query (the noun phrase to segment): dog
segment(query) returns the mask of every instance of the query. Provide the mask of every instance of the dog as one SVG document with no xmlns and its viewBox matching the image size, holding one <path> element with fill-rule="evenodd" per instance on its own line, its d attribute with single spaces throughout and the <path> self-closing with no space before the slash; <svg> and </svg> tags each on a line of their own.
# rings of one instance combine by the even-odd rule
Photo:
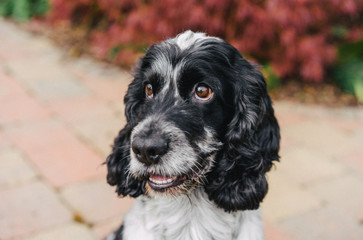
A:
<svg viewBox="0 0 363 240">
<path fill-rule="evenodd" d="M 115 186 L 118 195 L 136 198 L 133 207 L 126 215 L 122 226 L 106 239 L 127 240 L 256 240 L 264 239 L 263 228 L 259 206 L 268 190 L 268 186 L 265 174 L 279 158 L 280 131 L 263 76 L 256 66 L 246 61 L 234 47 L 221 39 L 188 30 L 175 37 L 151 46 L 140 60 L 135 69 L 134 79 L 129 86 L 124 99 L 127 123 L 115 139 L 112 151 L 106 161 L 108 171 L 107 180 L 110 185 Z"/>
</svg>

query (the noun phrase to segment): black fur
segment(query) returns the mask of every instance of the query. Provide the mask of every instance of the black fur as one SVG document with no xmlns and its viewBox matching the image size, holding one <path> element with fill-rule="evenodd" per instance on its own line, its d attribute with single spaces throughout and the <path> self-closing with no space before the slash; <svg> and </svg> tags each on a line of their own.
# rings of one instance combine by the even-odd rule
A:
<svg viewBox="0 0 363 240">
<path fill-rule="evenodd" d="M 127 171 L 129 166 L 130 158 L 129 154 L 130 144 L 130 135 L 131 131 L 129 125 L 126 125 L 119 133 L 115 140 L 113 145 L 112 152 L 108 157 L 106 161 L 108 169 L 107 180 L 108 183 L 113 186 L 116 185 L 116 192 L 120 195 L 125 196 L 129 195 L 136 198 L 137 197 L 145 192 L 145 181 L 139 181 L 129 175 Z"/>
<path fill-rule="evenodd" d="M 207 175 L 207 182 L 204 187 L 210 199 L 227 211 L 254 209 L 258 208 L 268 189 L 265 173 L 269 171 L 274 161 L 279 159 L 278 153 L 280 136 L 278 123 L 275 118 L 270 98 L 267 93 L 265 81 L 261 73 L 241 56 L 237 50 L 226 42 L 207 38 L 183 50 L 171 42 L 159 43 L 151 46 L 137 68 L 134 80 L 129 86 L 125 99 L 127 124 L 120 132 L 114 143 L 111 155 L 107 159 L 108 172 L 107 179 L 109 184 L 116 185 L 118 195 L 137 197 L 145 192 L 145 180 L 135 178 L 128 174 L 130 159 L 130 136 L 133 129 L 138 123 L 148 115 L 157 113 L 166 117 L 186 133 L 191 143 L 204 134 L 202 130 L 205 125 L 217 132 L 217 139 L 223 143 L 223 147 L 217 152 L 214 167 Z M 183 101 L 178 106 L 174 106 L 174 97 L 170 95 L 148 101 L 145 96 L 145 83 L 152 82 L 154 91 L 156 97 L 166 80 L 162 73 L 157 72 L 152 68 L 153 62 L 165 58 L 174 68 L 179 62 L 184 62 L 180 72 L 177 86 Z M 214 89 L 215 97 L 211 103 L 199 104 L 190 100 L 190 94 L 193 86 L 200 81 L 205 82 Z"/>
</svg>

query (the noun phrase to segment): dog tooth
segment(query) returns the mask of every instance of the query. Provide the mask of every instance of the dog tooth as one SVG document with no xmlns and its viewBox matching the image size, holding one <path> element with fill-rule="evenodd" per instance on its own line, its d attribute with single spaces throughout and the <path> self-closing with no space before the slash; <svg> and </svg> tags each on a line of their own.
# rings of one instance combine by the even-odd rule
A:
<svg viewBox="0 0 363 240">
<path fill-rule="evenodd" d="M 149 180 L 157 184 L 167 184 L 172 182 L 176 179 L 178 178 L 176 177 L 172 177 L 165 180 L 158 180 L 151 177 L 149 177 Z"/>
</svg>

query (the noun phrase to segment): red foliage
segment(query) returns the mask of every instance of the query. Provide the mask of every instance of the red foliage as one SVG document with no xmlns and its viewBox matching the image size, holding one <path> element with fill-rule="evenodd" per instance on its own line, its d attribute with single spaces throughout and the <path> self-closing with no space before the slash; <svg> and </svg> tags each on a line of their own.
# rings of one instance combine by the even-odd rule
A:
<svg viewBox="0 0 363 240">
<path fill-rule="evenodd" d="M 52 11 L 48 19 L 54 23 L 63 22 L 70 25 L 79 25 L 88 29 L 93 52 L 100 58 L 110 58 L 110 52 L 119 51 L 115 53 L 114 60 L 123 63 L 129 64 L 135 60 L 135 54 L 153 42 L 159 41 L 188 29 L 205 32 L 210 35 L 216 35 L 228 41 L 243 53 L 257 60 L 262 64 L 271 63 L 274 70 L 282 77 L 298 77 L 303 80 L 316 82 L 323 81 L 327 68 L 336 61 L 336 44 L 349 41 L 354 41 L 363 37 L 363 0 L 357 0 L 241 0 L 102 0 L 51 0 Z"/>
</svg>

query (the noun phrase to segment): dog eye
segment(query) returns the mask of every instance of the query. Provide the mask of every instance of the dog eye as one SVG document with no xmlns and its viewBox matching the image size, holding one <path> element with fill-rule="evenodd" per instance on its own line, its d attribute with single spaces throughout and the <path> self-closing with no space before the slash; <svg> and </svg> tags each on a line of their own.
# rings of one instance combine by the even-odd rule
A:
<svg viewBox="0 0 363 240">
<path fill-rule="evenodd" d="M 195 91 L 195 98 L 198 100 L 204 101 L 208 100 L 213 96 L 213 92 L 212 89 L 207 86 L 203 84 L 200 84 L 196 86 Z"/>
<path fill-rule="evenodd" d="M 153 96 L 153 88 L 151 84 L 150 83 L 146 85 L 145 88 L 146 97 L 148 98 L 152 98 Z"/>
</svg>

